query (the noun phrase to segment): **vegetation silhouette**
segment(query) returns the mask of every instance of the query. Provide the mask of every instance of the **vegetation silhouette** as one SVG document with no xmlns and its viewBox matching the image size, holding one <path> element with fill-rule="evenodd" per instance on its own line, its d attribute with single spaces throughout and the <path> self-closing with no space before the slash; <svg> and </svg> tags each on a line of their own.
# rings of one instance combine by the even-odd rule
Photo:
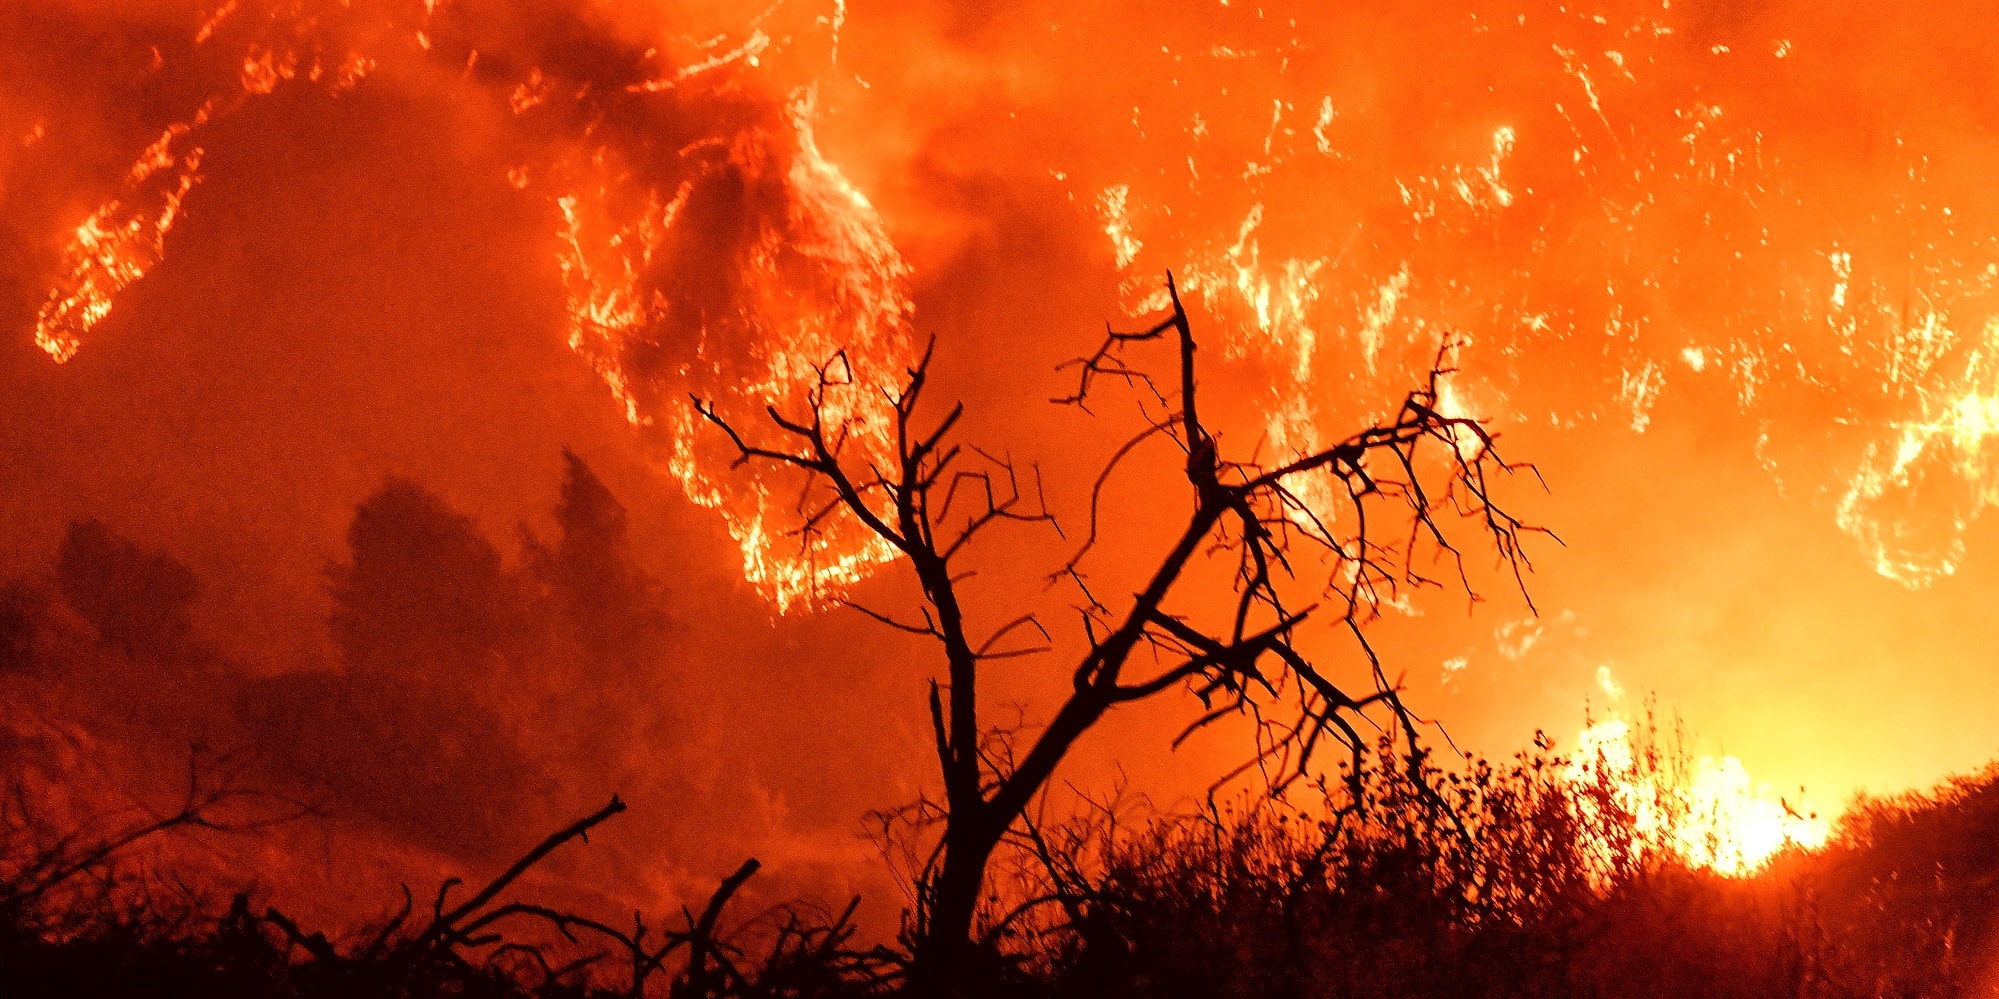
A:
<svg viewBox="0 0 1999 999">
<path fill-rule="evenodd" d="M 1994 883 L 1999 883 L 1999 765 L 1921 793 L 1857 802 L 1825 849 L 1784 853 L 1750 877 L 1728 877 L 1686 866 L 1672 851 L 1654 849 L 1611 787 L 1575 786 L 1571 764 L 1542 742 L 1508 760 L 1415 776 L 1401 766 L 1373 766 L 1328 793 L 1360 788 L 1369 806 L 1308 815 L 1257 794 L 1188 814 L 1134 818 L 1131 802 L 1104 802 L 1060 823 L 1030 826 L 1014 877 L 1059 903 L 976 941 L 988 976 L 964 986 L 980 995 L 1033 997 L 1408 996 L 1686 997 L 1974 996 L 1991 984 Z M 401 997 L 846 997 L 907 993 L 908 951 L 856 944 L 852 904 L 836 913 L 794 903 L 741 919 L 728 905 L 758 865 L 751 860 L 722 882 L 705 905 L 667 921 L 610 921 L 508 896 L 522 872 L 624 810 L 618 800 L 551 835 L 475 893 L 451 879 L 422 901 L 407 889 L 390 918 L 334 936 L 300 926 L 275 906 L 254 911 L 246 895 L 208 909 L 162 886 L 168 873 L 120 863 L 128 850 L 153 835 L 222 833 L 295 817 L 290 805 L 225 786 L 196 773 L 188 808 L 161 821 L 51 838 L 10 810 L 0 831 L 0 976 L 10 996 Z M 1432 806 L 1431 793 L 1443 795 L 1462 827 Z M 1596 795 L 1603 809 L 1576 808 L 1577 796 Z"/>
<path fill-rule="evenodd" d="M 991 528 L 1008 523 L 1057 525 L 1035 467 L 952 438 L 963 404 L 934 415 L 923 408 L 931 351 L 894 388 L 858 384 L 844 355 L 819 364 L 804 415 L 770 410 L 768 435 L 734 426 L 698 397 L 696 409 L 734 443 L 741 463 L 795 470 L 803 479 L 797 535 L 808 555 L 815 535 L 839 518 L 855 520 L 892 549 L 921 588 L 920 618 L 852 605 L 880 623 L 936 641 L 943 667 L 929 682 L 930 720 L 944 792 L 941 802 L 923 798 L 902 811 L 915 833 L 942 828 L 915 870 L 908 938 L 912 989 L 921 994 L 954 995 L 996 972 L 978 964 L 979 921 L 1008 924 L 1013 915 L 982 911 L 992 854 L 1016 829 L 1078 739 L 1116 708 L 1179 691 L 1198 698 L 1205 712 L 1180 737 L 1231 717 L 1251 720 L 1258 744 L 1252 762 L 1275 791 L 1312 775 L 1318 749 L 1339 746 L 1356 775 L 1370 743 L 1360 730 L 1378 712 L 1400 733 L 1403 764 L 1420 777 L 1427 753 L 1417 723 L 1366 637 L 1364 627 L 1406 589 L 1436 584 L 1425 563 L 1441 561 L 1470 592 L 1457 526 L 1468 522 L 1518 582 L 1527 565 L 1521 538 L 1537 531 L 1508 513 L 1494 494 L 1495 480 L 1527 467 L 1502 461 L 1492 435 L 1475 419 L 1449 412 L 1443 390 L 1453 344 L 1444 343 L 1428 376 L 1387 419 L 1323 448 L 1269 457 L 1230 455 L 1202 401 L 1193 326 L 1169 274 L 1167 317 L 1140 332 L 1109 332 L 1093 353 L 1070 362 L 1076 389 L 1055 402 L 1087 409 L 1110 382 L 1135 389 L 1144 426 L 1121 446 L 1096 478 L 1082 538 L 1049 579 L 1072 585 L 1081 641 L 1061 642 L 1037 612 L 993 611 L 967 591 L 962 555 Z M 1106 488 L 1113 475 L 1150 445 L 1170 446 L 1180 455 L 1184 515 L 1128 600 L 1094 591 L 1088 579 L 1105 521 L 1123 513 Z M 998 731 L 979 704 L 980 677 L 995 660 L 1060 656 L 1073 688 L 1038 731 Z M 1343 684 L 1297 640 L 1302 625 L 1324 616 L 1352 640 L 1369 678 L 1359 690 Z M 886 468 L 848 446 L 862 393 L 890 392 L 895 453 Z M 1195 595 L 1204 569 L 1225 572 L 1234 593 L 1207 607 Z M 1134 354 L 1160 347 L 1174 363 L 1158 378 Z"/>
<path fill-rule="evenodd" d="M 320 794 L 364 805 L 376 819 L 411 826 L 466 866 L 491 862 L 498 833 L 519 833 L 525 803 L 554 782 L 476 694 L 530 675 L 556 678 L 551 696 L 591 697 L 597 729 L 550 740 L 593 760 L 613 755 L 592 740 L 621 725 L 669 631 L 653 584 L 628 555 L 624 508 L 578 458 L 567 454 L 554 540 L 526 537 L 515 569 L 467 518 L 412 481 L 391 478 L 356 511 L 345 561 L 329 569 L 339 667 L 254 678 L 196 641 L 190 611 L 200 588 L 191 570 L 89 521 L 69 532 L 50 588 L 13 581 L 0 590 L 0 680 L 73 666 L 47 656 L 73 612 L 97 649 L 163 678 L 175 664 L 226 680 L 234 718 L 277 757 L 253 767 L 195 749 L 178 803 L 158 813 L 46 812 L 18 731 L 0 733 L 0 990 L 10 996 L 527 997 L 1090 996 L 1960 996 L 1991 986 L 1999 943 L 1999 766 L 1921 794 L 1857 802 L 1825 849 L 1782 853 L 1748 878 L 1690 866 L 1633 806 L 1612 769 L 1561 755 L 1547 738 L 1506 760 L 1438 761 L 1363 631 L 1378 609 L 1412 586 L 1472 585 L 1456 539 L 1474 537 L 1518 583 L 1528 527 L 1495 503 L 1490 483 L 1510 471 L 1485 428 L 1447 407 L 1448 348 L 1392 418 L 1320 451 L 1265 462 L 1229 459 L 1200 408 L 1192 326 L 1170 283 L 1171 315 L 1075 361 L 1071 405 L 1090 406 L 1108 380 L 1134 391 L 1145 423 L 1096 480 L 1083 530 L 1051 576 L 1074 592 L 1081 640 L 1063 643 L 1038 615 L 973 606 L 957 558 L 992 526 L 1054 523 L 1033 468 L 949 439 L 963 409 L 919 413 L 928 357 L 894 396 L 899 465 L 879 470 L 842 453 L 839 411 L 852 385 L 838 356 L 819 369 L 809 414 L 771 413 L 773 444 L 697 405 L 747 460 L 785 464 L 805 476 L 803 540 L 828 516 L 854 517 L 899 551 L 922 596 L 915 612 L 858 611 L 940 643 L 928 704 L 945 796 L 875 813 L 885 847 L 911 858 L 912 906 L 894 946 L 861 937 L 856 899 L 835 910 L 797 901 L 744 915 L 732 907 L 761 865 L 745 860 L 699 904 L 670 916 L 576 912 L 524 894 L 522 875 L 626 811 L 619 796 L 543 838 L 473 892 L 455 876 L 420 895 L 406 886 L 379 923 L 328 929 L 303 925 L 280 905 L 203 895 L 144 849 L 164 838 L 239 835 L 310 818 Z M 1122 793 L 1060 812 L 1046 789 L 1071 746 L 1113 709 L 1187 690 L 1204 708 L 1188 731 L 1240 716 L 1257 738 L 1241 792 L 1191 812 L 1158 814 Z M 1129 602 L 1100 599 L 1090 583 L 1111 474 L 1146 446 L 1171 447 L 1186 490 L 1186 522 Z M 980 672 L 992 661 L 1052 656 L 1067 648 L 1071 693 L 1044 727 L 995 723 L 976 700 Z M 1295 643 L 1301 623 L 1321 617 L 1350 637 L 1371 687 L 1342 688 Z M 1647 780 L 1685 780 L 1686 754 L 1647 725 L 1639 761 Z M 1215 568 L 1230 599 L 1205 605 L 1191 596 L 1199 567 Z M 1157 347 L 1173 358 L 1170 378 L 1153 379 L 1132 356 Z M 1330 484 L 1333 510 L 1300 498 L 1306 474 Z M 1429 579 L 1419 555 L 1453 568 L 1455 580 Z M 590 692 L 590 675 L 618 677 L 630 687 Z M 1331 565 L 1328 577 L 1300 580 L 1304 564 Z M 287 794 L 252 789 L 276 775 Z"/>
</svg>

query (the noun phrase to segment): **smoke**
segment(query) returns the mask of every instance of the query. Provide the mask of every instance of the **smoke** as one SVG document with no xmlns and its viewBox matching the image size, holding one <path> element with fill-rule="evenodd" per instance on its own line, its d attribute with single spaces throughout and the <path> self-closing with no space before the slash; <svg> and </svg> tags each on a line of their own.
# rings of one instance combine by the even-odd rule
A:
<svg viewBox="0 0 1999 999">
<path fill-rule="evenodd" d="M 817 92 L 809 85 L 775 97 L 742 78 L 774 45 L 760 14 L 733 48 L 724 34 L 699 43 L 662 46 L 663 24 L 591 5 L 237 0 L 205 14 L 191 41 L 167 46 L 175 66 L 213 90 L 139 153 L 116 192 L 74 229 L 60 253 L 35 322 L 35 342 L 58 364 L 72 359 L 126 291 L 166 258 L 169 235 L 200 182 L 210 128 L 286 86 L 341 97 L 376 74 L 511 116 L 490 122 L 510 187 L 558 207 L 563 223 L 555 253 L 566 301 L 569 346 L 589 360 L 635 426 L 651 429 L 692 499 L 723 511 L 743 552 L 745 573 L 784 607 L 853 581 L 887 554 L 846 527 L 807 537 L 791 552 L 775 539 L 773 483 L 723 492 L 707 470 L 728 458 L 697 440 L 704 426 L 680 405 L 691 391 L 731 416 L 758 415 L 771 403 L 799 403 L 818 366 L 844 351 L 842 379 L 854 383 L 841 408 L 855 438 L 879 449 L 889 434 L 880 393 L 909 361 L 907 268 L 867 198 L 820 152 L 812 134 Z M 147 72 L 165 74 L 170 57 L 154 44 Z"/>
<path fill-rule="evenodd" d="M 188 568 L 162 553 L 145 551 L 129 540 L 112 534 L 100 521 L 74 523 L 63 542 L 56 570 L 66 603 L 93 626 L 100 641 L 135 658 L 168 659 L 182 652 L 189 644 L 193 632 L 188 612 L 198 593 L 198 582 Z M 19 619 L 25 627 L 32 627 L 32 618 L 24 614 Z"/>
<path fill-rule="evenodd" d="M 630 906 L 697 896 L 712 872 L 759 852 L 778 866 L 765 894 L 842 892 L 857 871 L 851 827 L 827 843 L 816 822 L 783 814 L 786 778 L 749 754 L 743 728 L 711 718 L 727 698 L 765 698 L 769 679 L 742 675 L 675 611 L 716 604 L 664 585 L 636 562 L 623 505 L 578 456 L 565 454 L 550 538 L 522 527 L 518 557 L 506 558 L 473 521 L 416 482 L 391 476 L 353 510 L 345 556 L 327 567 L 329 659 L 244 661 L 215 651 L 193 620 L 199 580 L 186 565 L 92 520 L 72 525 L 54 562 L 7 583 L 0 701 L 21 724 L 17 779 L 45 798 L 60 786 L 64 813 L 79 821 L 152 804 L 174 793 L 190 748 L 248 788 L 312 806 L 319 817 L 260 837 L 171 852 L 157 862 L 187 864 L 191 883 L 228 887 L 261 882 L 330 919 L 351 919 L 389 897 L 395 879 L 502 864 L 541 834 L 618 792 L 642 814 L 640 835 L 608 838 L 592 855 L 555 868 L 545 892 Z M 736 619 L 754 619 L 760 599 L 747 590 L 719 602 Z M 49 741 L 64 725 L 90 735 L 58 752 Z M 738 655 L 772 654 L 753 640 Z"/>
</svg>

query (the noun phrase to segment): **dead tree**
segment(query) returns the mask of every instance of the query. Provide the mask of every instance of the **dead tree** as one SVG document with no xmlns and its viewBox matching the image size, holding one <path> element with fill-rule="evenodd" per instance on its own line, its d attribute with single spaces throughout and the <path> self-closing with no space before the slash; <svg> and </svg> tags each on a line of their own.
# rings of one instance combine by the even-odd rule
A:
<svg viewBox="0 0 1999 999">
<path fill-rule="evenodd" d="M 1078 374 L 1075 391 L 1056 402 L 1086 408 L 1106 378 L 1140 391 L 1146 427 L 1117 450 L 1091 491 L 1088 534 L 1052 578 L 1078 590 L 1081 637 L 1066 698 L 1021 755 L 993 756 L 977 699 L 979 673 L 988 660 L 1053 651 L 1053 635 L 1034 614 L 990 616 L 1008 622 L 975 638 L 956 561 L 984 530 L 1005 522 L 1053 522 L 1034 468 L 1030 484 L 1014 461 L 949 439 L 964 410 L 955 404 L 926 431 L 916 427 L 930 360 L 928 350 L 892 398 L 895 452 L 883 468 L 854 443 L 839 393 L 860 391 L 843 356 L 822 364 L 802 416 L 768 408 L 772 430 L 748 436 L 697 397 L 696 410 L 729 436 L 741 463 L 760 462 L 799 470 L 808 478 L 800 531 L 808 539 L 832 517 L 853 517 L 905 559 L 923 593 L 920 623 L 860 607 L 881 622 L 941 644 L 944 678 L 929 681 L 929 709 L 944 788 L 941 840 L 917 886 L 909 985 L 918 993 L 943 993 L 977 955 L 972 933 L 989 859 L 1079 737 L 1117 706 L 1184 688 L 1206 708 L 1188 733 L 1235 714 L 1252 719 L 1258 740 L 1253 762 L 1278 786 L 1307 773 L 1320 746 L 1338 742 L 1356 768 L 1371 739 L 1360 732 L 1372 712 L 1400 729 L 1412 772 L 1422 772 L 1418 725 L 1362 632 L 1369 620 L 1404 587 L 1438 585 L 1425 566 L 1443 561 L 1469 594 L 1473 589 L 1451 521 L 1469 522 L 1518 585 L 1528 564 L 1519 542 L 1534 529 L 1509 515 L 1492 496 L 1491 480 L 1522 467 L 1501 461 L 1492 436 L 1477 420 L 1440 411 L 1440 380 L 1449 375 L 1450 344 L 1393 417 L 1329 447 L 1268 462 L 1226 458 L 1199 404 L 1195 337 L 1169 274 L 1171 315 L 1141 332 L 1109 332 L 1095 352 L 1066 366 Z M 1169 440 L 1184 458 L 1187 515 L 1142 587 L 1126 602 L 1092 594 L 1084 567 L 1097 541 L 1111 474 L 1148 444 Z M 1367 690 L 1344 690 L 1298 648 L 1300 627 L 1322 616 L 1354 638 L 1371 680 Z M 1213 559 L 1234 573 L 1227 607 L 1185 608 L 1190 570 Z M 1175 350 L 1173 378 L 1157 382 L 1130 355 L 1153 344 Z M 1308 552 L 1327 577 L 1313 604 L 1289 600 Z M 1307 503 L 1302 486 L 1316 476 L 1333 502 Z"/>
</svg>

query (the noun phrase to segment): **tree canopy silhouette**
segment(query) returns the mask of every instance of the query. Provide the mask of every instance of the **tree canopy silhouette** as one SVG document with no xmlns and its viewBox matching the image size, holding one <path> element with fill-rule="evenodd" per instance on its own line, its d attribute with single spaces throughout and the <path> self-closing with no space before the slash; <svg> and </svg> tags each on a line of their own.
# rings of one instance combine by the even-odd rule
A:
<svg viewBox="0 0 1999 999">
<path fill-rule="evenodd" d="M 920 993 L 950 993 L 979 953 L 972 935 L 991 857 L 1080 737 L 1114 708 L 1181 689 L 1199 699 L 1205 710 L 1189 732 L 1235 715 L 1250 719 L 1258 740 L 1252 763 L 1278 788 L 1311 772 L 1318 749 L 1338 744 L 1356 771 L 1370 741 L 1357 727 L 1371 711 L 1398 725 L 1410 772 L 1420 774 L 1425 754 L 1416 721 L 1362 630 L 1404 588 L 1438 584 L 1425 566 L 1441 558 L 1471 591 L 1456 528 L 1467 522 L 1518 584 L 1528 564 L 1520 540 L 1535 529 L 1506 512 L 1492 494 L 1493 479 L 1524 468 L 1501 460 L 1492 435 L 1478 420 L 1446 412 L 1441 391 L 1453 345 L 1446 342 L 1427 377 L 1388 419 L 1319 450 L 1264 459 L 1228 457 L 1203 408 L 1192 324 L 1169 275 L 1170 315 L 1140 332 L 1109 332 L 1093 353 L 1068 363 L 1076 388 L 1056 403 L 1087 408 L 1107 381 L 1133 387 L 1146 417 L 1143 430 L 1119 447 L 1091 491 L 1087 532 L 1051 578 L 1074 586 L 1080 629 L 1066 699 L 1020 753 L 995 745 L 996 730 L 977 701 L 980 671 L 992 660 L 1053 652 L 1060 643 L 1035 613 L 997 613 L 968 604 L 957 562 L 976 538 L 1000 523 L 1054 523 L 1036 469 L 953 439 L 962 403 L 933 418 L 922 408 L 931 350 L 891 395 L 895 451 L 884 468 L 851 442 L 859 391 L 844 355 L 820 364 L 803 415 L 769 409 L 770 428 L 759 432 L 733 426 L 703 399 L 694 400 L 699 413 L 730 437 L 740 460 L 799 469 L 808 479 L 798 531 L 805 542 L 832 517 L 852 517 L 894 548 L 922 590 L 919 618 L 859 608 L 888 626 L 928 637 L 940 646 L 942 674 L 929 683 L 929 710 L 944 789 L 941 838 L 918 876 L 910 984 Z M 1161 440 L 1177 449 L 1186 486 L 1182 524 L 1151 561 L 1144 585 L 1127 600 L 1091 591 L 1087 569 L 1107 518 L 1119 515 L 1107 489 L 1113 471 Z M 1324 617 L 1354 639 L 1371 681 L 1364 690 L 1343 687 L 1296 642 L 1304 623 Z M 1192 578 L 1209 565 L 1231 574 L 1233 597 L 1223 606 L 1199 606 Z M 1154 378 L 1138 354 L 1163 347 L 1174 360 L 1167 377 Z M 1004 621 L 976 633 L 973 621 Z"/>
<path fill-rule="evenodd" d="M 199 593 L 199 583 L 191 569 L 167 554 L 145 550 L 131 540 L 115 533 L 100 521 L 93 519 L 72 524 L 60 550 L 57 573 L 65 601 L 95 627 L 101 641 L 135 656 L 165 658 L 184 648 L 192 633 L 189 613 Z"/>
<path fill-rule="evenodd" d="M 347 534 L 352 561 L 329 568 L 335 607 L 330 623 L 334 640 L 349 668 L 408 677 L 415 672 L 430 680 L 484 675 L 514 645 L 524 618 L 518 584 L 505 569 L 499 551 L 478 530 L 469 517 L 450 508 L 434 494 L 403 478 L 393 477 L 358 507 Z"/>
</svg>

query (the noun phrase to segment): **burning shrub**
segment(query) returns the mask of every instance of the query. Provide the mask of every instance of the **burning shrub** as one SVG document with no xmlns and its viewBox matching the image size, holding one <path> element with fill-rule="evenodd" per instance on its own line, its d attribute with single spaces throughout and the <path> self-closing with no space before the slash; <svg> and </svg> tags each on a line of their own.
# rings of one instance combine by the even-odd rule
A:
<svg viewBox="0 0 1999 999">
<path fill-rule="evenodd" d="M 1300 809 L 1260 796 L 1154 821 L 1133 836 L 1117 832 L 1112 810 L 1090 811 L 1086 830 L 1035 831 L 1028 845 L 1023 897 L 1062 916 L 1010 918 L 1001 944 L 1025 948 L 1062 995 L 1121 996 L 1241 995 L 1404 996 L 1776 995 L 1804 993 L 1795 873 L 1812 859 L 1794 852 L 1756 878 L 1726 878 L 1662 846 L 1652 815 L 1633 808 L 1604 770 L 1582 770 L 1543 739 L 1501 764 L 1474 756 L 1460 769 L 1398 765 L 1392 751 L 1345 783 L 1322 787 L 1328 808 Z"/>
</svg>

